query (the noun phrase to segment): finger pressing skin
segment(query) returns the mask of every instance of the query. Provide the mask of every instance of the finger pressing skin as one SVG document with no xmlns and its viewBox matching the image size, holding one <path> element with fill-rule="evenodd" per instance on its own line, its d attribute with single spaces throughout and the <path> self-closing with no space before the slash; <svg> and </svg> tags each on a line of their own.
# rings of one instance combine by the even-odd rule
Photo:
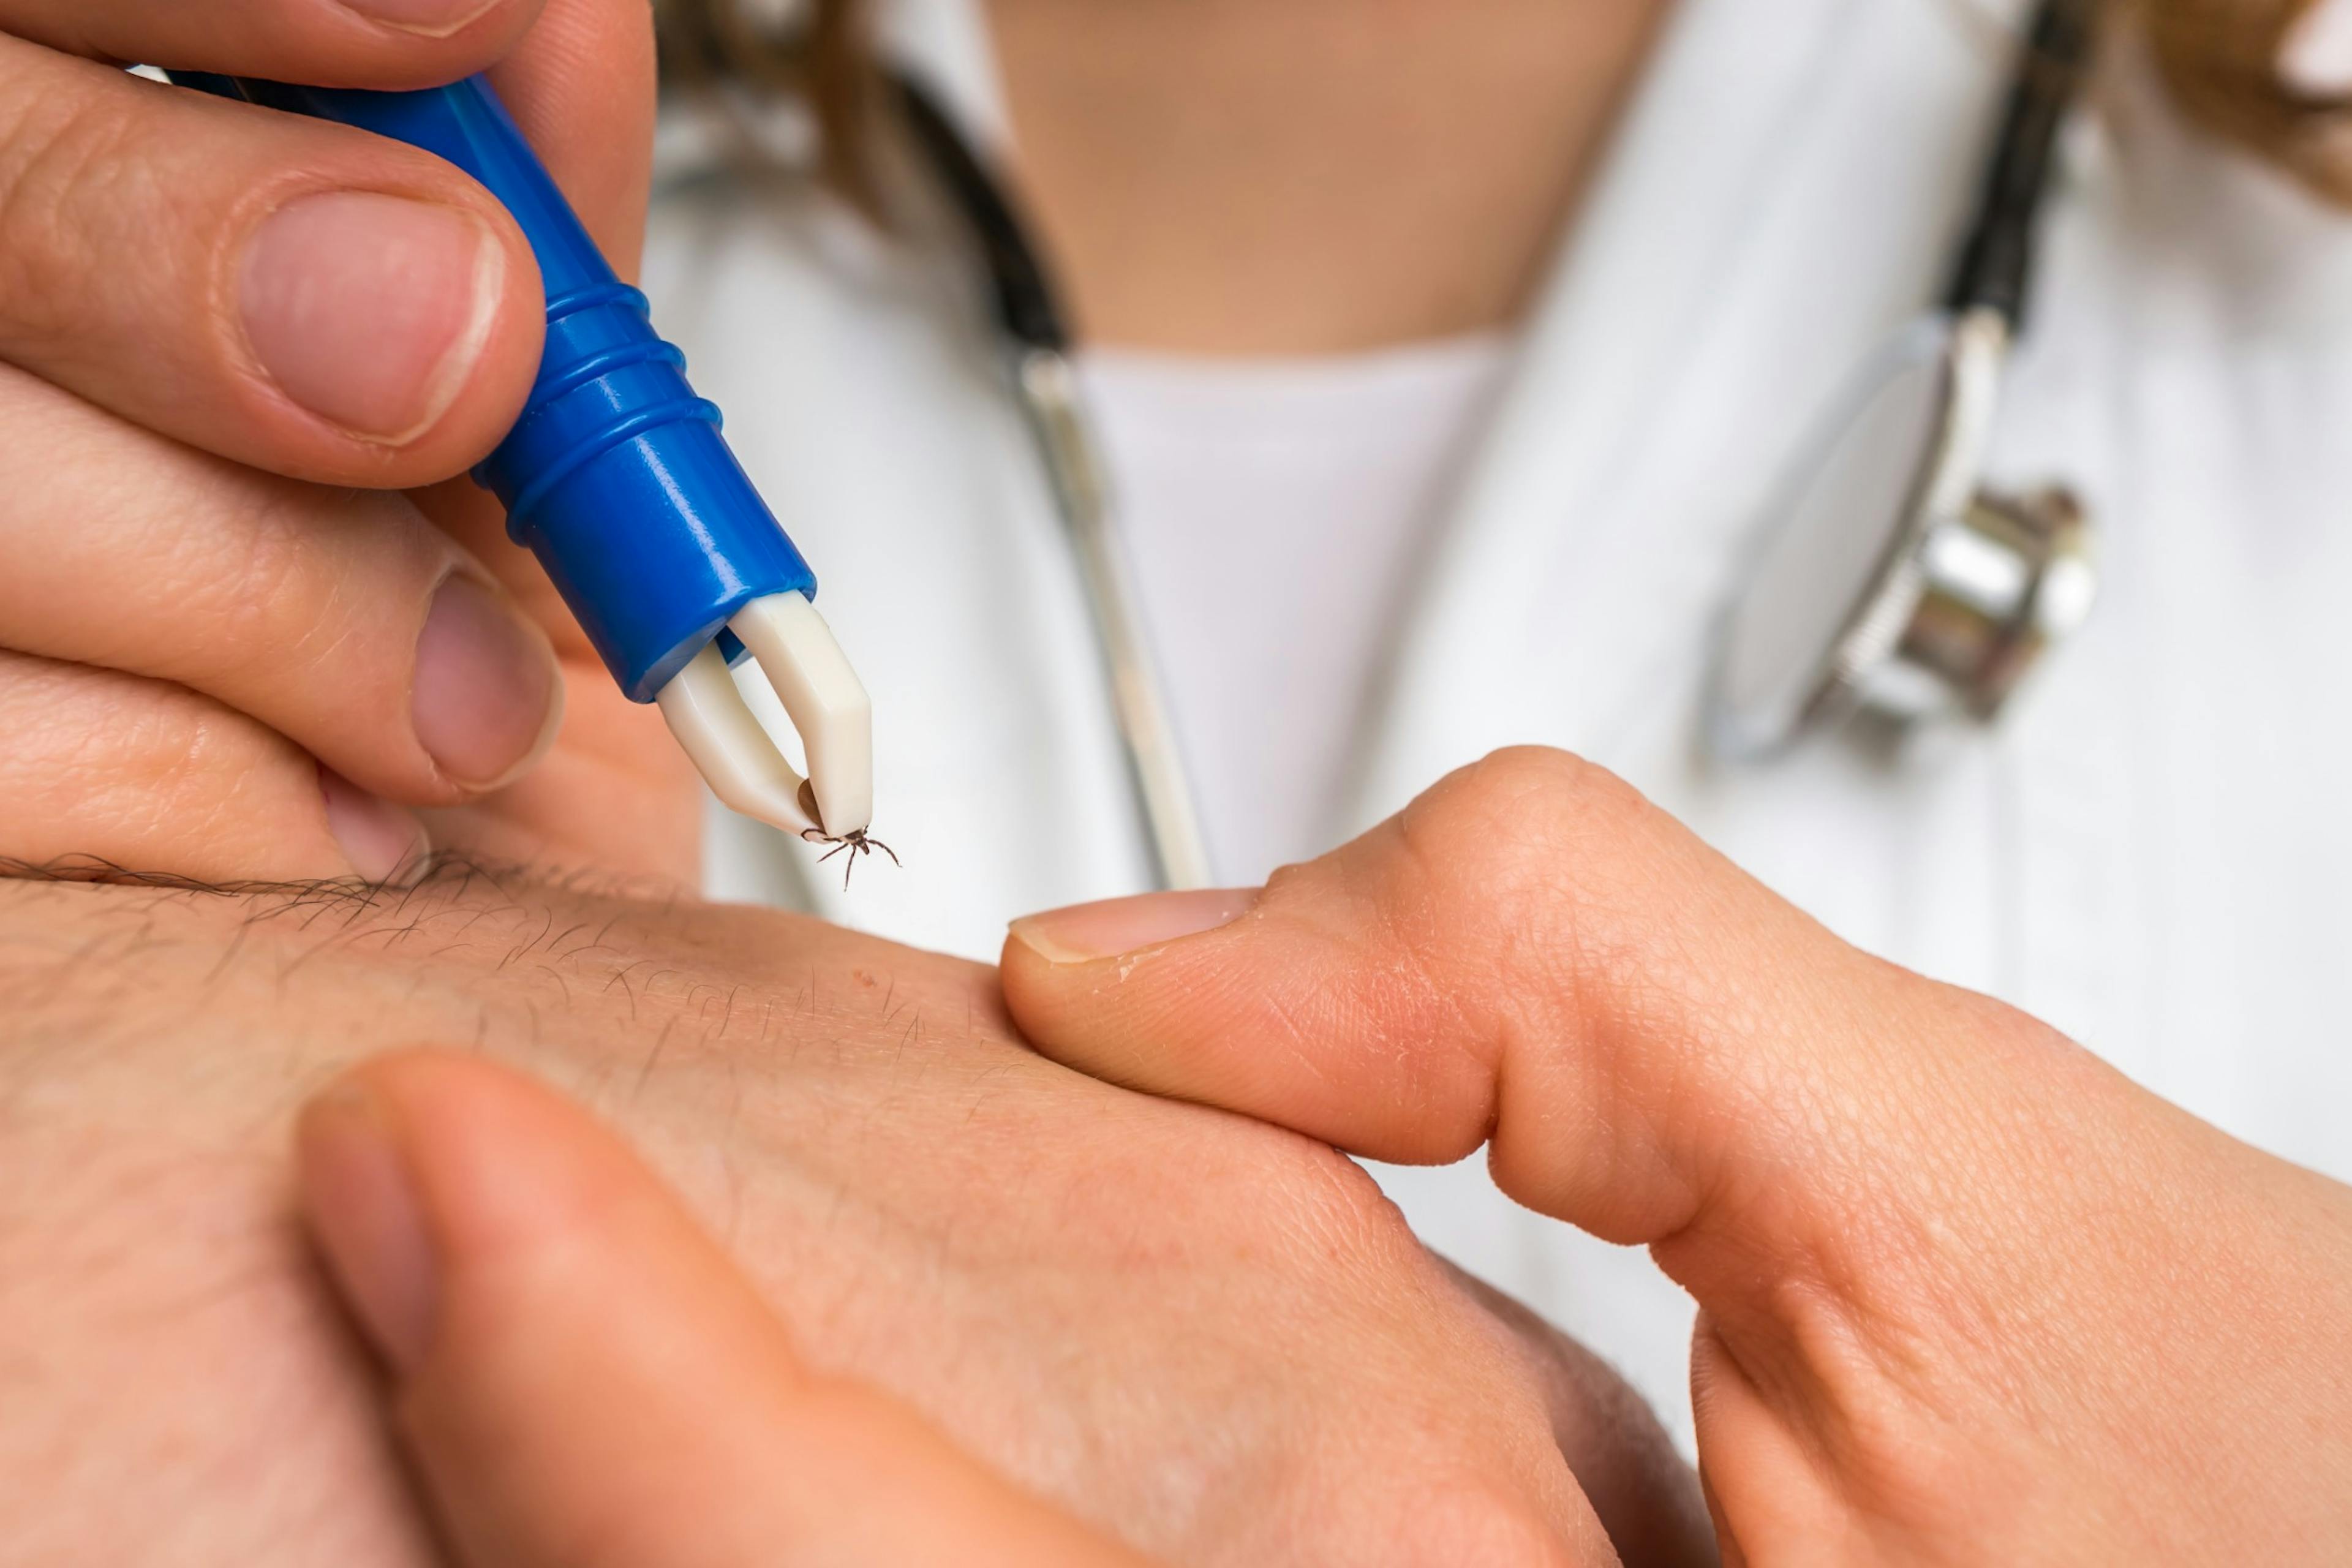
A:
<svg viewBox="0 0 2352 1568">
<path fill-rule="evenodd" d="M 540 0 L 216 0 L 205 5 L 157 4 L 155 0 L 0 0 L 0 30 L 49 47 L 100 59 L 332 87 L 404 90 L 450 81 L 481 69 L 509 51 L 537 15 Z"/>
<path fill-rule="evenodd" d="M 1557 752 L 1507 752 L 1449 778 L 1393 820 L 1320 860 L 1279 873 L 1262 893 L 1190 895 L 1193 902 L 1099 906 L 1018 922 L 1004 952 L 1004 987 L 1016 1018 L 1043 1050 L 1116 1080 L 1267 1116 L 1378 1159 L 1447 1163 L 1492 1140 L 1496 1176 L 1521 1200 L 1620 1242 L 1648 1242 L 1688 1226 L 1759 1162 L 1780 1164 L 1815 1088 L 1827 1091 L 1822 1058 L 1848 1049 L 1838 1015 L 1854 988 L 1874 996 L 1898 983 L 1728 866 L 1611 776 Z M 1753 1081 L 1775 1086 L 1759 1102 L 1740 1103 Z"/>
<path fill-rule="evenodd" d="M 0 647 L 173 680 L 257 718 L 369 790 L 414 805 L 447 805 L 505 784 L 546 750 L 561 715 L 562 687 L 548 640 L 480 567 L 397 493 L 332 490 L 264 475 L 143 432 L 19 371 L 0 365 L 0 417 L 16 437 L 0 448 L 0 492 L 15 499 L 0 515 Z"/>
<path fill-rule="evenodd" d="M 905 1409 L 871 1389 L 811 1373 L 754 1289 L 677 1202 L 615 1137 L 542 1086 L 480 1060 L 420 1053 L 368 1065 L 310 1106 L 299 1133 L 304 1209 L 333 1274 L 394 1376 L 397 1424 L 463 1560 L 483 1568 L 666 1568 L 877 1563 L 1134 1568 L 1138 1561 L 987 1473 Z"/>
<path fill-rule="evenodd" d="M 429 844 L 416 818 L 333 775 L 283 736 L 210 699 L 169 683 L 0 651 L 0 862 L 80 876 L 116 869 L 221 884 L 347 879 L 397 882 L 422 871 Z"/>
<path fill-rule="evenodd" d="M 317 481 L 388 489 L 428 483 L 457 474 L 485 456 L 511 426 L 535 374 L 545 329 L 537 267 L 517 226 L 494 197 L 445 162 L 383 137 L 154 83 L 5 37 L 0 43 L 0 357 L 152 429 L 261 468 Z"/>
<path fill-rule="evenodd" d="M 1262 893 L 1194 895 L 1088 908 L 1018 923 L 1003 952 L 1003 985 L 1015 1018 L 1045 1053 L 1118 1082 L 1257 1114 L 1380 1160 L 1446 1163 L 1486 1144 L 1497 1183 L 1518 1200 L 1618 1244 L 1662 1243 L 1660 1258 L 1703 1300 L 1718 1281 L 1735 1289 L 1727 1314 L 1800 1272 L 1841 1293 L 1899 1295 L 1922 1213 L 2002 1230 L 1997 1211 L 2021 1199 L 1979 1173 L 2032 1170 L 2011 1156 L 2113 1111 L 2130 1086 L 2053 1032 L 1983 998 L 1935 985 L 1858 952 L 1757 884 L 1605 772 L 1554 752 L 1504 752 L 1443 782 L 1398 817 L 1323 859 L 1279 873 Z"/>
</svg>

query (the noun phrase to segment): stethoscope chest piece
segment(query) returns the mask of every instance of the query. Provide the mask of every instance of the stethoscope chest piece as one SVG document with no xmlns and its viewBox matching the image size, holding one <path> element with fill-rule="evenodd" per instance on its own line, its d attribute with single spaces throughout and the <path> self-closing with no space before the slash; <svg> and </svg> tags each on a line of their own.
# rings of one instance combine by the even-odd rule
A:
<svg viewBox="0 0 2352 1568">
<path fill-rule="evenodd" d="M 2036 220 L 2049 189 L 2059 132 L 2085 76 L 2100 0 L 2039 0 L 2023 39 L 2000 130 L 1942 308 L 1914 323 L 1863 370 L 1763 516 L 1738 593 L 1719 621 L 1706 719 L 1709 751 L 1729 762 L 1769 757 L 1825 723 L 1864 714 L 1908 726 L 1940 716 L 1992 721 L 2042 656 L 2086 616 L 2096 587 L 2091 530 L 2081 506 L 2062 488 L 2003 496 L 1981 485 L 2011 343 L 2024 317 Z"/>
<path fill-rule="evenodd" d="M 1862 714 L 1906 726 L 1949 716 L 1990 722 L 2048 649 L 2082 623 L 2096 593 L 2093 531 L 2081 505 L 2063 488 L 2005 495 L 1979 484 L 2010 343 L 2007 324 L 1995 311 L 1929 316 L 1908 330 L 1868 369 L 1826 424 L 1769 513 L 1736 597 L 1718 626 L 1708 708 L 1709 750 L 1725 761 L 1756 760 L 1780 752 L 1809 731 Z"/>
</svg>

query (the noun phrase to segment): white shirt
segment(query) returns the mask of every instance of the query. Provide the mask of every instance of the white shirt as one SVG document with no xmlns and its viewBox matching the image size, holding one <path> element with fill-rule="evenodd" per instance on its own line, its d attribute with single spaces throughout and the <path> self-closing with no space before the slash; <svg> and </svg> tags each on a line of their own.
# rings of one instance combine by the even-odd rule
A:
<svg viewBox="0 0 2352 1568">
<path fill-rule="evenodd" d="M 2104 132 L 2074 137 L 2043 248 L 2035 312 L 1994 443 L 1997 481 L 2069 480 L 2105 521 L 2107 567 L 2100 607 L 2000 729 L 1883 758 L 1832 742 L 1755 773 L 1711 769 L 1693 745 L 1706 630 L 1755 511 L 1841 382 L 1939 289 L 2008 72 L 1965 8 L 1933 0 L 1681 0 L 1528 323 L 1519 358 L 1411 582 L 1381 695 L 1359 727 L 1333 821 L 1367 826 L 1451 769 L 1506 742 L 1565 746 L 1614 769 L 1780 892 L 1863 948 L 2047 1016 L 2151 1088 L 2243 1138 L 2342 1178 L 2352 1173 L 2352 818 L 2340 797 L 2352 768 L 2352 642 L 2340 630 L 2352 580 L 2352 222 L 2244 155 L 2191 134 L 2128 53 L 2102 84 Z M 823 605 L 876 697 L 879 823 L 908 865 L 841 891 L 774 836 L 721 818 L 712 835 L 713 890 L 781 900 L 923 946 L 989 957 L 1014 914 L 1140 889 L 1146 862 L 1075 567 L 961 261 L 884 243 L 828 199 L 713 183 L 675 195 L 659 212 L 648 281 L 748 466 L 824 579 Z M 1681 1425 L 1690 1305 L 1650 1264 L 1511 1207 L 1476 1165 L 1383 1177 L 1425 1239 L 1594 1345 Z M 896 34 L 984 137 L 1002 133 L 984 37 L 958 0 L 959 25 Z"/>
<path fill-rule="evenodd" d="M 1114 496 L 1117 529 L 1129 552 L 1218 880 L 1255 886 L 1282 864 L 1319 855 L 1343 838 L 1337 817 L 1356 738 L 1410 596 L 1412 575 L 1428 551 L 1510 364 L 1508 340 L 1485 335 L 1325 360 L 1237 361 L 1097 349 L 1081 362 Z"/>
</svg>

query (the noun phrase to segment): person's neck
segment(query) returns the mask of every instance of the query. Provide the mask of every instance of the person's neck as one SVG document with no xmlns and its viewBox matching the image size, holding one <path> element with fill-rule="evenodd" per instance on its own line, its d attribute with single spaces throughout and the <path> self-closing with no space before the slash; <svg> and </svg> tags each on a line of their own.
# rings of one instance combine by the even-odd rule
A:
<svg viewBox="0 0 2352 1568">
<path fill-rule="evenodd" d="M 1334 353 L 1502 327 L 1519 318 L 1604 142 L 1668 0 L 987 0 L 1013 122 L 1017 178 L 1091 340 L 1132 346 L 1234 356 Z"/>
</svg>

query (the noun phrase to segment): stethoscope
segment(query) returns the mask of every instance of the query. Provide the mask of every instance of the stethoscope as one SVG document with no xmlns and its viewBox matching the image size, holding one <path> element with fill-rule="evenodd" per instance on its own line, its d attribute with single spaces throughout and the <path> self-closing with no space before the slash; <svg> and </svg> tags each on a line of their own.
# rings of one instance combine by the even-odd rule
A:
<svg viewBox="0 0 2352 1568">
<path fill-rule="evenodd" d="M 2090 523 L 2063 487 L 2011 497 L 1983 487 L 1986 458 L 2011 350 L 2022 327 L 2037 220 L 2051 184 L 2056 139 L 2086 75 L 2096 0 L 2042 0 L 2027 35 L 1976 210 L 1943 302 L 1901 332 L 1854 377 L 1764 513 L 1715 632 L 1706 715 L 1706 748 L 1726 763 L 1764 760 L 1861 713 L 1907 726 L 1947 715 L 1990 722 L 2032 665 L 2086 615 L 2095 585 Z M 1013 391 L 1033 435 L 1092 611 L 1127 767 L 1160 885 L 1206 887 L 1213 873 L 1130 569 L 1123 554 L 1073 365 L 1074 338 L 1045 266 L 1011 195 L 924 86 L 900 75 L 891 84 L 903 121 L 982 261 Z"/>
<path fill-rule="evenodd" d="M 1706 742 L 1714 757 L 1735 763 L 1775 757 L 1809 734 L 1862 716 L 1904 730 L 1948 715 L 1990 724 L 2044 654 L 2086 618 L 2096 587 L 2093 529 L 2081 503 L 2062 485 L 2015 495 L 1987 489 L 1982 480 L 2010 353 L 2022 329 L 2038 218 L 2050 187 L 2057 137 L 2086 77 L 2097 0 L 2042 0 L 2031 26 L 1980 195 L 1942 305 L 1906 328 L 1852 380 L 1768 509 L 1717 626 L 1706 708 Z"/>
<path fill-rule="evenodd" d="M 1080 398 L 1072 359 L 1074 340 L 1047 271 L 1009 195 L 925 88 L 909 77 L 895 74 L 891 83 L 906 126 L 965 226 L 988 276 L 992 314 L 1007 353 L 1012 386 L 1034 437 L 1089 603 L 1125 762 L 1159 886 L 1180 889 L 1209 887 L 1214 877 L 1163 684 L 1152 653 L 1132 570 L 1117 536 L 1099 451 Z"/>
</svg>

